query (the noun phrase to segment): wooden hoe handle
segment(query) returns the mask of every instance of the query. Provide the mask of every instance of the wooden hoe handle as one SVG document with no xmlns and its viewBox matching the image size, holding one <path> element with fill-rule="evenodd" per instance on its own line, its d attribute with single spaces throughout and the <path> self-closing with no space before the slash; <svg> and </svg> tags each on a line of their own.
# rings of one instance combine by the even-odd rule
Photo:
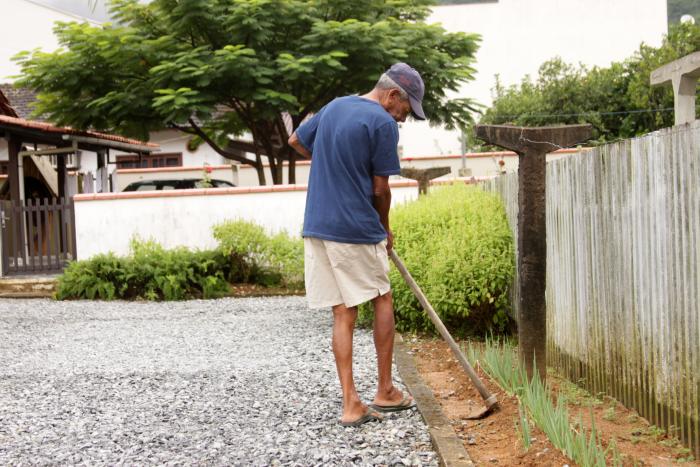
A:
<svg viewBox="0 0 700 467">
<path fill-rule="evenodd" d="M 497 403 L 496 397 L 488 390 L 469 363 L 429 302 L 424 294 L 394 250 L 392 248 L 389 255 L 402 276 L 413 292 L 416 297 L 443 338 L 447 343 L 455 356 L 467 374 L 485 402 L 486 406 L 490 408 Z"/>
</svg>

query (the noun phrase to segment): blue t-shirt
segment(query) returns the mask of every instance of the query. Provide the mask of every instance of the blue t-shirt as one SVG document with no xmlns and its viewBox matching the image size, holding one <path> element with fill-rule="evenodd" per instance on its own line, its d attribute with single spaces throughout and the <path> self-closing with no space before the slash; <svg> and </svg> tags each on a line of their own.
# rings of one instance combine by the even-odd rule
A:
<svg viewBox="0 0 700 467">
<path fill-rule="evenodd" d="M 372 177 L 400 174 L 400 167 L 397 149 L 399 135 L 397 122 L 379 103 L 359 96 L 348 96 L 334 99 L 295 131 L 302 145 L 313 154 L 307 194 L 303 233 L 303 237 L 312 237 L 344 243 L 375 244 L 385 239 L 387 234 L 373 205 Z"/>
</svg>

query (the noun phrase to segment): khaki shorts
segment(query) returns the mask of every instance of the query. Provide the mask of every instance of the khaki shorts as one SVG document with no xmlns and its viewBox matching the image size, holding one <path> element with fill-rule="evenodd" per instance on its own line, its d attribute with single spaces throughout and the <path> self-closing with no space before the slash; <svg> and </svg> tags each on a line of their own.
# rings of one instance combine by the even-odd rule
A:
<svg viewBox="0 0 700 467">
<path fill-rule="evenodd" d="M 307 298 L 310 308 L 319 308 L 343 304 L 347 307 L 354 307 L 390 291 L 388 254 L 386 248 L 386 240 L 376 244 L 356 244 L 342 243 L 308 237 L 304 239 L 305 253 L 305 281 Z"/>
</svg>

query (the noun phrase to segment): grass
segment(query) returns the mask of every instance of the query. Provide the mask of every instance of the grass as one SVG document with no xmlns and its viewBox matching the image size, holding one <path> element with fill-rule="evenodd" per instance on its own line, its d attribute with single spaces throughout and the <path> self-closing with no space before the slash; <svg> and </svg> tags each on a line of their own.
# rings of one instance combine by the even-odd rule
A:
<svg viewBox="0 0 700 467">
<path fill-rule="evenodd" d="M 525 371 L 516 355 L 514 347 L 511 343 L 490 338 L 481 349 L 470 344 L 466 345 L 466 355 L 473 365 L 478 363 L 508 393 L 518 397 L 521 407 L 519 432 L 526 448 L 530 447 L 525 442 L 530 440 L 526 426 L 528 418 L 544 432 L 553 445 L 578 464 L 587 466 L 604 467 L 608 465 L 622 465 L 621 456 L 614 441 L 610 442 L 607 449 L 603 447 L 600 437 L 593 422 L 590 430 L 586 430 L 580 418 L 577 423 L 571 425 L 566 395 L 562 392 L 555 403 L 550 390 L 541 380 L 536 370 L 532 379 L 528 381 Z"/>
</svg>

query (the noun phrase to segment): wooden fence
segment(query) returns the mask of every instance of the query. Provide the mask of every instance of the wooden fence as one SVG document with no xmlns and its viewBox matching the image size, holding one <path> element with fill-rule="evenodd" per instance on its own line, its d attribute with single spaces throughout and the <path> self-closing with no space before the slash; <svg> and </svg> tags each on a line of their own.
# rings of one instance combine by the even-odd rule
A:
<svg viewBox="0 0 700 467">
<path fill-rule="evenodd" d="M 55 198 L 48 199 L 30 199 L 20 203 L 8 201 L 0 201 L 0 256 L 2 275 L 40 274 L 61 272 L 69 261 L 76 259 L 75 218 L 73 202 Z"/>
<path fill-rule="evenodd" d="M 595 393 L 604 392 L 635 409 L 652 423 L 677 436 L 699 456 L 700 452 L 700 124 L 700 120 L 638 138 L 604 146 L 547 164 L 547 323 L 549 364 Z M 515 232 L 517 224 L 517 174 L 509 174 L 484 184 L 486 189 L 500 193 L 505 202 L 510 223 Z M 517 304 L 517 286 L 513 298 Z"/>
</svg>

